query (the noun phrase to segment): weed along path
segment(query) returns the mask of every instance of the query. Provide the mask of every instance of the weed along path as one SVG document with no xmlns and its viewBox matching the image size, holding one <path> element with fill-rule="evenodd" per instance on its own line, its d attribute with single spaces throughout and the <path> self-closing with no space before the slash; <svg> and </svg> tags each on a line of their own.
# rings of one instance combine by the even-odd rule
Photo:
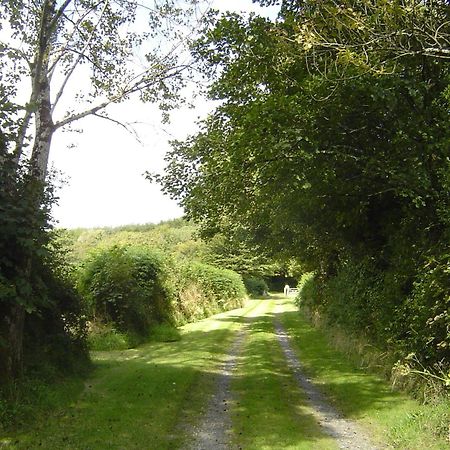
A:
<svg viewBox="0 0 450 450">
<path fill-rule="evenodd" d="M 165 343 L 152 343 L 127 351 L 98 352 L 93 355 L 96 366 L 93 377 L 49 415 L 37 415 L 34 423 L 21 430 L 0 436 L 0 448 L 16 449 L 77 450 L 130 449 L 237 450 L 302 449 L 309 450 L 406 448 L 410 449 L 443 448 L 430 443 L 425 429 L 422 436 L 416 435 L 407 443 L 399 437 L 409 425 L 410 418 L 420 416 L 420 407 L 410 400 L 393 392 L 383 381 L 356 368 L 327 345 L 325 338 L 302 319 L 291 299 L 275 296 L 269 299 L 249 300 L 244 308 L 217 315 L 208 319 L 183 327 L 181 341 Z"/>
</svg>

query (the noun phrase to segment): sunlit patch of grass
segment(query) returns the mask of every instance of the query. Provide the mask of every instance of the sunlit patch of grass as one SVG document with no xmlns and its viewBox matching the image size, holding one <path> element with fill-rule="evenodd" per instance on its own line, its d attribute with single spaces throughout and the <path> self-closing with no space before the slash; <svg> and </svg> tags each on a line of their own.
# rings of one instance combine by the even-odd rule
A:
<svg viewBox="0 0 450 450">
<path fill-rule="evenodd" d="M 404 394 L 394 391 L 382 377 L 364 371 L 356 362 L 334 348 L 322 332 L 314 328 L 303 318 L 294 304 L 289 300 L 280 300 L 279 317 L 291 336 L 293 346 L 306 371 L 311 375 L 320 389 L 345 416 L 357 420 L 374 434 L 380 442 L 387 441 L 393 448 L 412 449 L 449 449 L 450 443 L 441 430 L 449 416 L 445 411 L 449 403 L 441 406 L 442 412 L 438 413 L 434 405 L 421 405 Z"/>
<path fill-rule="evenodd" d="M 131 347 L 128 337 L 125 333 L 121 333 L 116 330 L 110 325 L 105 325 L 101 326 L 99 325 L 89 333 L 88 338 L 88 345 L 90 350 L 95 351 L 123 350 Z"/>
<path fill-rule="evenodd" d="M 260 316 L 254 319 L 237 372 L 237 377 L 232 386 L 236 391 L 235 409 L 233 414 L 236 440 L 237 444 L 240 448 L 249 449 L 324 449 L 331 450 L 338 447 L 333 439 L 323 434 L 294 378 L 288 369 L 279 345 L 273 333 L 273 325 L 270 313 L 273 303 L 267 300 L 262 304 L 266 310 L 257 309 Z"/>
</svg>

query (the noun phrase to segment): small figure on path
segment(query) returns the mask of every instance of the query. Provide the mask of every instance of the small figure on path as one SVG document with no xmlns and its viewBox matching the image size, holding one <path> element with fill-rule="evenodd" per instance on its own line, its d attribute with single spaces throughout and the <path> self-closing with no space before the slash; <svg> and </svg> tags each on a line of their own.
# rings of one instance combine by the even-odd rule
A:
<svg viewBox="0 0 450 450">
<path fill-rule="evenodd" d="M 290 289 L 290 287 L 287 283 L 284 287 L 284 294 L 286 297 L 289 295 Z"/>
</svg>

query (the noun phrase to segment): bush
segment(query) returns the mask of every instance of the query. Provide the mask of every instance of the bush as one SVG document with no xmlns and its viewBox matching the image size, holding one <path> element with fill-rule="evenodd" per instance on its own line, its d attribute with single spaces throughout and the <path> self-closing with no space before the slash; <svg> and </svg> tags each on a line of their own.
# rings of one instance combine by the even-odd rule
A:
<svg viewBox="0 0 450 450">
<path fill-rule="evenodd" d="M 171 325 L 165 323 L 163 324 L 156 325 L 152 327 L 150 337 L 152 341 L 161 342 L 173 342 L 181 340 L 181 335 L 178 329 Z"/>
<path fill-rule="evenodd" d="M 414 280 L 410 295 L 396 307 L 395 320 L 392 321 L 391 330 L 393 336 L 406 353 L 413 352 L 420 357 L 420 362 L 426 366 L 436 366 L 443 365 L 450 374 L 450 254 L 444 254 L 438 257 L 430 256 L 419 270 Z"/>
<path fill-rule="evenodd" d="M 448 254 L 442 257 L 428 258 L 413 278 L 402 275 L 397 268 L 383 271 L 367 260 L 356 262 L 349 260 L 340 263 L 335 275 L 327 278 L 306 274 L 301 279 L 299 293 L 296 300 L 298 305 L 325 316 L 329 323 L 340 326 L 348 332 L 359 335 L 363 334 L 370 339 L 371 343 L 396 355 L 400 360 L 413 353 L 418 362 L 431 371 L 449 370 L 450 350 L 449 278 L 450 264 Z"/>
<path fill-rule="evenodd" d="M 141 247 L 124 247 L 115 246 L 98 250 L 92 253 L 82 268 L 79 275 L 79 289 L 87 301 L 91 316 L 96 322 L 111 323 L 120 332 L 135 334 L 143 338 L 148 337 L 151 324 L 171 320 L 173 314 L 168 293 L 165 284 L 166 272 L 165 267 L 166 263 L 165 259 L 159 252 Z"/>
<path fill-rule="evenodd" d="M 125 350 L 132 347 L 129 337 L 126 333 L 118 332 L 111 324 L 93 323 L 88 336 L 88 343 L 90 350 L 97 351 Z"/>
<path fill-rule="evenodd" d="M 242 306 L 246 293 L 245 287 L 243 282 L 241 276 L 231 270 L 221 269 L 196 262 L 179 266 L 178 274 L 180 278 L 177 288 L 178 303 L 177 304 L 177 319 L 178 323 L 184 323 L 200 319 L 210 315 Z"/>
<path fill-rule="evenodd" d="M 302 275 L 299 282 L 297 286 L 298 291 L 297 295 L 295 299 L 295 303 L 299 306 L 313 308 L 318 306 L 318 301 L 317 284 L 314 280 L 315 275 L 314 272 L 309 272 Z"/>
<path fill-rule="evenodd" d="M 248 276 L 244 276 L 243 279 L 247 293 L 251 296 L 256 297 L 266 295 L 269 289 L 267 284 L 264 279 L 260 277 Z"/>
<path fill-rule="evenodd" d="M 242 278 L 234 272 L 195 262 L 185 263 L 176 263 L 155 250 L 143 247 L 130 246 L 126 247 L 114 246 L 108 248 L 98 249 L 92 253 L 79 271 L 78 284 L 80 292 L 84 295 L 90 312 L 91 326 L 90 347 L 97 350 L 118 349 L 133 346 L 151 337 L 157 340 L 172 340 L 180 338 L 174 326 L 201 319 L 213 314 L 241 306 L 246 294 Z"/>
</svg>

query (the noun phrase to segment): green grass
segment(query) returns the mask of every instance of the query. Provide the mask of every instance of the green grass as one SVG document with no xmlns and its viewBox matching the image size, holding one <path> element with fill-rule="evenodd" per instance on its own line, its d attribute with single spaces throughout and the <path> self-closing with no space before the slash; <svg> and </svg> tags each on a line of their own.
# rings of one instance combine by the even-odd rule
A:
<svg viewBox="0 0 450 450">
<path fill-rule="evenodd" d="M 313 376 L 316 384 L 335 406 L 349 418 L 357 420 L 374 434 L 380 442 L 387 441 L 392 447 L 411 450 L 416 449 L 448 449 L 450 445 L 444 434 L 449 432 L 449 424 L 448 404 L 439 406 L 440 414 L 433 405 L 422 405 L 403 394 L 393 391 L 390 385 L 377 375 L 369 374 L 351 362 L 341 353 L 335 350 L 320 331 L 314 328 L 300 315 L 296 306 L 289 300 L 280 300 L 279 317 L 291 336 L 293 345 L 306 371 Z"/>
<path fill-rule="evenodd" d="M 168 330 L 160 330 L 161 339 L 173 342 L 152 342 L 136 349 L 96 352 L 93 356 L 96 368 L 91 379 L 84 383 L 74 380 L 42 390 L 40 403 L 27 405 L 35 416 L 33 422 L 24 422 L 15 429 L 0 433 L 0 447 L 10 449 L 80 450 L 127 449 L 167 449 L 186 448 L 192 427 L 199 423 L 213 391 L 215 375 L 225 360 L 237 329 L 248 319 L 250 327 L 232 384 L 234 399 L 231 410 L 234 427 L 234 444 L 244 449 L 336 449 L 335 442 L 322 433 L 301 390 L 287 367 L 278 342 L 273 333 L 273 317 L 277 316 L 292 336 L 292 343 L 306 370 L 334 405 L 350 418 L 356 420 L 373 433 L 378 441 L 401 449 L 449 449 L 449 442 L 434 436 L 448 430 L 448 407 L 441 405 L 437 408 L 423 406 L 403 395 L 392 391 L 387 383 L 376 376 L 364 372 L 331 347 L 322 333 L 310 326 L 299 314 L 291 299 L 276 297 L 271 299 L 249 301 L 246 308 L 221 314 L 181 328 L 181 341 L 166 335 Z"/>
<path fill-rule="evenodd" d="M 182 327 L 182 340 L 168 343 L 150 343 L 139 348 L 122 351 L 98 352 L 92 354 L 96 365 L 95 376 L 86 383 L 82 392 L 69 397 L 51 414 L 36 415 L 35 422 L 22 429 L 0 435 L 0 444 L 9 449 L 71 449 L 142 449 L 146 448 L 167 449 L 182 447 L 190 426 L 201 417 L 201 411 L 211 392 L 213 375 L 223 361 L 233 336 L 232 331 L 239 327 L 242 315 L 249 308 L 224 314 Z M 177 424 L 185 424 L 178 429 Z"/>
<path fill-rule="evenodd" d="M 321 449 L 333 450 L 338 448 L 333 439 L 324 435 L 306 403 L 304 394 L 300 390 L 287 367 L 278 342 L 273 333 L 272 317 L 270 313 L 274 302 L 266 299 L 251 315 L 255 317 L 251 325 L 251 332 L 246 344 L 237 373 L 237 377 L 232 386 L 236 393 L 236 406 L 233 416 L 235 427 L 235 434 L 238 448 L 249 450 L 280 449 L 296 449 L 300 450 Z"/>
<path fill-rule="evenodd" d="M 181 340 L 181 334 L 178 328 L 168 324 L 162 323 L 164 324 L 157 324 L 152 326 L 150 333 L 150 340 L 158 342 L 175 342 Z"/>
<path fill-rule="evenodd" d="M 125 350 L 132 346 L 129 341 L 128 337 L 125 333 L 121 333 L 117 331 L 111 327 L 104 327 L 104 328 L 91 332 L 88 336 L 88 346 L 91 351 Z"/>
<path fill-rule="evenodd" d="M 4 389 L 0 398 L 0 448 L 4 445 L 12 440 L 11 436 L 7 434 L 6 429 L 16 428 L 27 428 L 32 420 L 37 417 L 43 417 L 50 411 L 60 410 L 68 407 L 68 399 L 77 397 L 84 390 L 84 381 L 81 375 L 62 380 L 54 377 L 51 384 L 38 377 L 23 379 L 13 385 L 1 387 Z"/>
</svg>

